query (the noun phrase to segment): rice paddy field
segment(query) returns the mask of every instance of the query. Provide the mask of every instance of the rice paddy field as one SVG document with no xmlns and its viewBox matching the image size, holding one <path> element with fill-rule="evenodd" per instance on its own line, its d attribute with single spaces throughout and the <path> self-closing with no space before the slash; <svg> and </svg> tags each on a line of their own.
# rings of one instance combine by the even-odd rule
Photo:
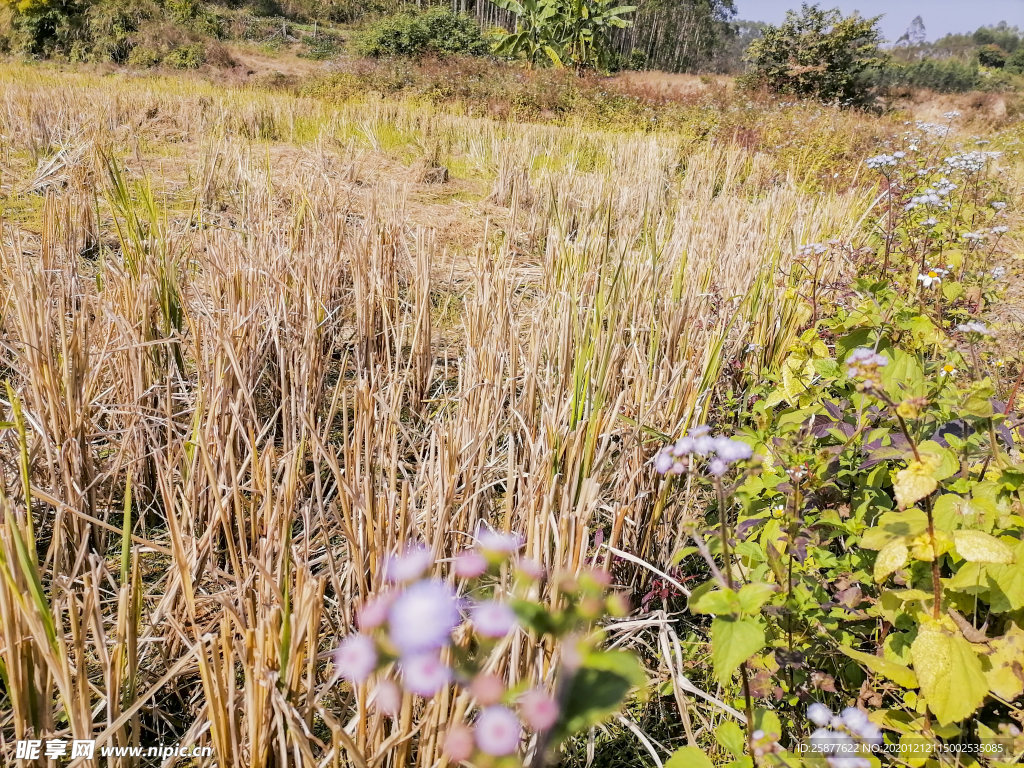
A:
<svg viewBox="0 0 1024 768">
<path fill-rule="evenodd" d="M 685 608 L 684 588 L 705 563 L 684 545 L 715 499 L 698 484 L 672 493 L 651 462 L 665 444 L 700 424 L 726 424 L 752 413 L 752 389 L 774 380 L 801 335 L 846 292 L 886 213 L 886 186 L 865 160 L 903 146 L 918 121 L 935 120 L 949 105 L 924 104 L 881 116 L 734 94 L 717 103 L 695 101 L 655 130 L 608 129 L 600 119 L 548 122 L 484 119 L 428 102 L 355 93 L 342 101 L 170 77 L 106 75 L 51 66 L 0 65 L 0 380 L 0 755 L 14 765 L 16 742 L 30 738 L 96 741 L 95 757 L 40 758 L 39 765 L 145 765 L 429 767 L 449 765 L 442 734 L 472 710 L 472 694 L 458 685 L 426 700 L 406 693 L 390 716 L 373 706 L 374 688 L 337 679 L 333 651 L 357 624 L 357 608 L 385 588 L 384 562 L 417 541 L 431 552 L 433 575 L 459 583 L 451 561 L 487 530 L 521 536 L 522 554 L 551 574 L 603 569 L 631 608 L 604 623 L 606 644 L 635 652 L 648 680 L 617 716 L 568 740 L 553 762 L 569 766 L 661 766 L 679 745 L 700 745 L 717 765 L 733 759 L 714 733 L 721 722 L 744 715 L 742 682 L 715 679 L 706 626 Z M 1021 122 L 968 109 L 935 144 L 940 155 L 979 147 L 1000 151 L 998 174 L 1011 227 L 1024 175 Z M 996 333 L 994 386 L 1004 401 L 1019 372 L 1022 327 L 1019 248 L 1012 229 L 990 256 L 1006 270 L 1006 292 L 986 308 Z M 490 649 L 486 668 L 509 686 L 554 685 L 559 655 L 555 646 L 519 631 Z M 204 757 L 100 757 L 99 747 L 210 746 Z M 533 599 L 551 607 L 564 597 L 542 586 Z M 537 744 L 526 736 L 520 753 L 540 766 Z M 804 245 L 829 244 L 810 270 Z M 475 765 L 517 765 L 514 755 Z M 503 571 L 495 589 L 511 588 L 512 575 Z"/>
</svg>

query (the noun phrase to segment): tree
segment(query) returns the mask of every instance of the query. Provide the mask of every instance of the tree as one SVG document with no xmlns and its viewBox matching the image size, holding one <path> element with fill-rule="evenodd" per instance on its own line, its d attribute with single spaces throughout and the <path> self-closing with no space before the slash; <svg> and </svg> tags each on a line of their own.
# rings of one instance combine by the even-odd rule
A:
<svg viewBox="0 0 1024 768">
<path fill-rule="evenodd" d="M 896 45 L 898 46 L 902 44 L 913 47 L 921 45 L 926 41 L 927 36 L 925 27 L 922 16 L 917 16 L 912 21 L 905 33 L 897 40 Z"/>
<path fill-rule="evenodd" d="M 547 57 L 556 67 L 571 66 L 577 69 L 608 69 L 611 59 L 610 33 L 612 29 L 628 27 L 633 23 L 624 17 L 636 11 L 636 6 L 615 5 L 616 0 L 520 0 L 495 0 L 495 5 L 514 14 L 516 18 L 516 28 L 495 45 L 495 53 L 514 56 L 522 54 L 534 66 L 540 58 Z"/>
<path fill-rule="evenodd" d="M 752 42 L 746 57 L 753 69 L 754 78 L 776 92 L 853 104 L 864 101 L 870 91 L 864 74 L 868 71 L 883 64 L 885 60 L 879 48 L 882 38 L 877 23 L 881 17 L 865 18 L 856 13 L 844 18 L 838 9 L 822 10 L 819 6 L 803 3 L 800 13 L 789 11 L 783 25 L 766 27 L 762 37 Z"/>
<path fill-rule="evenodd" d="M 1006 65 L 1008 57 L 1007 53 L 997 45 L 993 44 L 988 44 L 979 49 L 978 54 L 978 61 L 983 67 L 1001 69 Z"/>
</svg>

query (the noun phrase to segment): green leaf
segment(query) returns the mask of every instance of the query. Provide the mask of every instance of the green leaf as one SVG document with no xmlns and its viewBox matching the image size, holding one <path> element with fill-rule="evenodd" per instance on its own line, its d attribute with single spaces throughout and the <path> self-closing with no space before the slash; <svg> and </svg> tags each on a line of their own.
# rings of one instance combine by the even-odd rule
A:
<svg viewBox="0 0 1024 768">
<path fill-rule="evenodd" d="M 983 702 L 989 688 L 980 659 L 964 637 L 947 634 L 937 622 L 929 622 L 921 627 L 911 647 L 911 653 L 916 674 L 929 709 L 942 725 L 961 721 L 972 715 Z"/>
<path fill-rule="evenodd" d="M 689 746 L 678 749 L 669 759 L 664 765 L 664 768 L 714 768 L 714 765 L 704 752 L 698 748 Z"/>
<path fill-rule="evenodd" d="M 1021 668 L 1024 657 L 1024 631 L 1012 622 L 1003 636 L 993 639 L 988 657 L 989 666 L 985 672 L 989 687 L 992 692 L 1007 701 L 1013 701 L 1024 693 L 1024 672 Z"/>
<path fill-rule="evenodd" d="M 712 658 L 716 677 L 723 683 L 729 680 L 738 667 L 765 646 L 765 635 L 762 626 L 756 619 L 750 618 L 737 619 L 718 617 L 712 623 Z"/>
<path fill-rule="evenodd" d="M 960 409 L 961 413 L 980 418 L 988 418 L 994 415 L 994 410 L 990 399 L 996 394 L 990 379 L 987 378 L 973 386 Z"/>
<path fill-rule="evenodd" d="M 744 614 L 757 614 L 762 606 L 772 597 L 776 590 L 775 586 L 764 582 L 754 582 L 743 586 L 738 593 L 738 601 Z"/>
<path fill-rule="evenodd" d="M 733 590 L 723 589 L 704 593 L 698 596 L 692 594 L 688 604 L 691 612 L 701 614 L 730 615 L 739 614 L 741 610 L 741 603 L 737 595 Z"/>
<path fill-rule="evenodd" d="M 938 464 L 931 474 L 934 479 L 941 481 L 950 477 L 960 470 L 960 462 L 958 456 L 952 451 L 930 440 L 922 442 L 918 447 L 920 452 L 934 457 L 938 460 Z"/>
<path fill-rule="evenodd" d="M 719 725 L 715 732 L 715 737 L 719 745 L 738 758 L 744 757 L 745 751 L 745 735 L 742 728 L 733 720 L 726 720 Z"/>
<path fill-rule="evenodd" d="M 978 530 L 958 530 L 953 533 L 954 544 L 956 553 L 965 560 L 972 562 L 999 564 L 1013 564 L 1015 559 L 1013 550 L 1003 542 L 991 535 Z"/>
<path fill-rule="evenodd" d="M 839 649 L 848 657 L 866 666 L 870 670 L 887 678 L 904 688 L 918 688 L 918 680 L 913 670 L 896 662 L 881 657 L 855 650 L 846 646 L 840 645 Z"/>
<path fill-rule="evenodd" d="M 904 539 L 894 539 L 883 547 L 876 557 L 873 573 L 875 583 L 881 583 L 890 575 L 906 565 L 909 559 L 909 549 Z"/>
<path fill-rule="evenodd" d="M 634 654 L 627 651 L 603 651 L 588 654 L 574 676 L 570 685 L 562 720 L 559 729 L 559 736 L 564 737 L 595 725 L 618 711 L 629 692 L 646 684 L 646 679 L 642 667 Z"/>
<path fill-rule="evenodd" d="M 898 472 L 894 486 L 898 507 L 903 510 L 929 495 L 937 489 L 938 483 L 932 473 L 939 467 L 940 459 L 936 456 L 929 454 L 922 454 L 920 461 L 914 460 L 909 462 L 907 468 Z"/>
<path fill-rule="evenodd" d="M 762 730 L 766 735 L 773 736 L 778 740 L 782 735 L 782 729 L 781 722 L 777 714 L 771 710 L 760 708 L 754 710 L 754 730 Z"/>
</svg>

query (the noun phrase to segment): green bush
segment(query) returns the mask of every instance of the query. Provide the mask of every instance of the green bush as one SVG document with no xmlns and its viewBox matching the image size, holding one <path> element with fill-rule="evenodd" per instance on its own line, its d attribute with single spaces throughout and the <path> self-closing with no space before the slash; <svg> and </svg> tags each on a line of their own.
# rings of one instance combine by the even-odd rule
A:
<svg viewBox="0 0 1024 768">
<path fill-rule="evenodd" d="M 180 46 L 174 49 L 164 57 L 164 63 L 172 67 L 179 69 L 197 69 L 205 62 L 205 53 L 203 45 L 199 43 L 192 44 Z"/>
<path fill-rule="evenodd" d="M 140 45 L 132 49 L 127 59 L 127 64 L 132 67 L 137 68 L 149 68 L 155 66 L 160 63 L 161 59 L 159 52 L 147 46 Z"/>
<path fill-rule="evenodd" d="M 1024 47 L 1021 47 L 1016 50 L 1014 54 L 1010 56 L 1006 63 L 1005 69 L 1009 72 L 1015 74 L 1024 74 Z"/>
<path fill-rule="evenodd" d="M 985 67 L 1001 69 L 1006 65 L 1008 57 L 1007 53 L 998 46 L 993 44 L 982 47 L 978 52 L 978 59 L 980 64 Z"/>
<path fill-rule="evenodd" d="M 752 64 L 752 76 L 775 92 L 849 103 L 863 102 L 870 93 L 864 75 L 872 68 L 881 65 L 883 60 L 879 47 L 881 34 L 877 26 L 878 18 L 862 18 L 857 13 L 845 18 L 836 10 L 823 11 L 817 6 L 804 3 L 800 12 L 788 11 L 785 23 L 778 27 L 767 26 L 762 37 L 750 44 L 746 58 Z"/>
<path fill-rule="evenodd" d="M 982 88 L 983 84 L 980 72 L 976 64 L 967 64 L 954 60 L 944 60 L 925 59 L 921 61 L 907 64 L 892 64 L 873 70 L 867 78 L 872 86 L 884 90 L 900 87 L 915 88 L 926 88 L 940 92 L 949 93 L 965 92 Z"/>
<path fill-rule="evenodd" d="M 296 54 L 300 57 L 315 60 L 324 60 L 332 58 L 338 55 L 342 50 L 342 45 L 343 41 L 339 38 L 326 34 L 322 34 L 315 38 L 307 37 L 304 41 L 304 50 Z"/>
<path fill-rule="evenodd" d="M 376 58 L 391 56 L 421 57 L 428 54 L 443 55 L 459 54 L 480 55 L 487 53 L 488 47 L 475 20 L 464 14 L 457 14 L 444 7 L 434 7 L 422 13 L 406 11 L 384 18 L 370 25 L 357 42 L 356 48 L 360 54 Z"/>
</svg>

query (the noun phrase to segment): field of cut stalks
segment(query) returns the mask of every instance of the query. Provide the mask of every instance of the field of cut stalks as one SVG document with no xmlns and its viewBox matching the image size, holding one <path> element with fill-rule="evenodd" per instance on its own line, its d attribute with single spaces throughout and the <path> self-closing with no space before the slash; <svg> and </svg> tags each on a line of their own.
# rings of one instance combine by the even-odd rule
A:
<svg viewBox="0 0 1024 768">
<path fill-rule="evenodd" d="M 0 72 L 2 235 L 0 258 L 0 588 L 0 753 L 12 765 L 17 740 L 94 740 L 98 747 L 176 744 L 212 746 L 215 757 L 178 759 L 179 766 L 437 766 L 445 764 L 440 733 L 467 709 L 467 694 L 457 688 L 426 701 L 407 695 L 393 718 L 370 707 L 368 689 L 337 680 L 331 653 L 356 624 L 357 607 L 381 589 L 385 558 L 421 541 L 434 556 L 434 576 L 449 578 L 451 558 L 488 529 L 521 535 L 524 554 L 550 573 L 610 567 L 613 587 L 631 596 L 634 611 L 605 627 L 614 645 L 638 651 L 654 687 L 612 725 L 570 745 L 565 764 L 636 765 L 667 754 L 644 733 L 668 717 L 706 734 L 734 707 L 708 670 L 709 647 L 647 594 L 665 584 L 647 565 L 665 572 L 709 500 L 702 492 L 668 495 L 650 461 L 664 442 L 733 408 L 745 379 L 775 372 L 812 315 L 808 285 L 831 285 L 848 268 L 878 207 L 880 188 L 857 155 L 794 161 L 792 152 L 751 151 L 730 137 L 702 141 L 672 132 L 604 132 L 593 126 L 541 126 L 471 119 L 414 103 L 358 98 L 341 104 L 167 79 L 107 77 L 7 65 Z M 766 107 L 765 118 L 837 137 L 893 134 L 902 121 L 847 115 L 814 105 Z M 488 667 L 510 685 L 551 683 L 557 652 L 522 632 L 504 640 Z M 814 275 L 794 266 L 801 244 L 834 242 L 833 256 Z M 109 765 L 168 765 L 152 757 L 122 757 Z M 66 764 L 107 765 L 98 753 Z"/>
</svg>

